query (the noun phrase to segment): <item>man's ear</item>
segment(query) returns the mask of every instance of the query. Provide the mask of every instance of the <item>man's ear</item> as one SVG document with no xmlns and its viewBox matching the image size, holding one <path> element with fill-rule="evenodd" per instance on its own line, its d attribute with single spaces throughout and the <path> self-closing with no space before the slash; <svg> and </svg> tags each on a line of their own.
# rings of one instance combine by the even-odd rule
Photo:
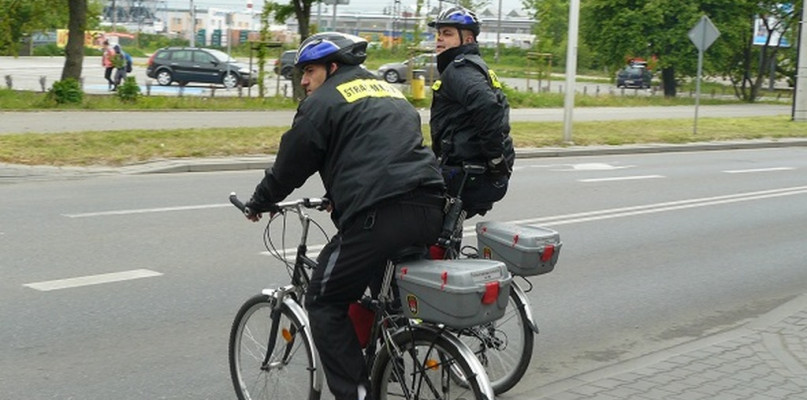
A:
<svg viewBox="0 0 807 400">
<path fill-rule="evenodd" d="M 338 71 L 339 65 L 340 64 L 333 62 L 335 63 L 332 63 L 328 66 L 329 74 L 332 74 L 336 72 L 337 69 Z"/>
<path fill-rule="evenodd" d="M 468 30 L 463 30 L 463 35 L 462 33 L 463 40 L 463 44 L 466 44 L 475 43 L 476 41 L 472 31 Z"/>
</svg>

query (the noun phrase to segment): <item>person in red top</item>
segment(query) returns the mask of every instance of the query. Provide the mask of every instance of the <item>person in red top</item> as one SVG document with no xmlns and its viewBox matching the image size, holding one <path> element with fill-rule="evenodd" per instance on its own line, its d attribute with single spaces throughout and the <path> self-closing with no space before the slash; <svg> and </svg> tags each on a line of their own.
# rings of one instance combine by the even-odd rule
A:
<svg viewBox="0 0 807 400">
<path fill-rule="evenodd" d="M 108 82 L 108 90 L 112 90 L 115 86 L 115 83 L 112 79 L 112 73 L 114 69 L 113 60 L 115 53 L 113 49 L 110 45 L 108 40 L 104 40 L 103 45 L 104 45 L 102 59 L 102 66 L 105 67 L 105 73 L 104 77 Z"/>
</svg>

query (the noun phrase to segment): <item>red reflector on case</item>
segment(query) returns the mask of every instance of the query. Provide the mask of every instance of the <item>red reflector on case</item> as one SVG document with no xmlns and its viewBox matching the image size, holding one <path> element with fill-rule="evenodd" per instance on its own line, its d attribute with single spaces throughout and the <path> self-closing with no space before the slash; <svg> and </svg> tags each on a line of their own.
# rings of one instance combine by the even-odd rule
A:
<svg viewBox="0 0 807 400">
<path fill-rule="evenodd" d="M 551 244 L 545 246 L 543 252 L 541 252 L 540 260 L 543 262 L 546 262 L 551 260 L 554 254 L 555 248 L 555 246 Z"/>
<path fill-rule="evenodd" d="M 447 282 L 447 271 L 444 271 L 441 276 L 441 280 L 442 282 L 441 286 L 441 290 L 444 290 L 445 286 Z"/>
<path fill-rule="evenodd" d="M 433 260 L 441 260 L 445 258 L 446 249 L 444 247 L 437 245 L 433 245 L 429 247 L 430 258 Z"/>
<path fill-rule="evenodd" d="M 491 304 L 496 302 L 498 298 L 500 286 L 498 281 L 493 281 L 495 282 L 490 282 L 485 284 L 485 292 L 482 298 L 482 304 Z"/>
</svg>

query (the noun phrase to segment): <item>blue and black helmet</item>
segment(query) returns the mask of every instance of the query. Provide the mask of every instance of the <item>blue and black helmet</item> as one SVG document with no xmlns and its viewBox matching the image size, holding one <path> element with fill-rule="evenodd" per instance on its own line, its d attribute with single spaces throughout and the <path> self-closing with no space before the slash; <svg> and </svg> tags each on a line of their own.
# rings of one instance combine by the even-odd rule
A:
<svg viewBox="0 0 807 400">
<path fill-rule="evenodd" d="M 428 23 L 428 26 L 439 29 L 441 27 L 446 26 L 450 26 L 471 31 L 475 37 L 479 35 L 481 24 L 474 12 L 459 6 L 451 7 L 441 12 L 436 19 Z"/>
<path fill-rule="evenodd" d="M 364 62 L 366 58 L 367 41 L 361 37 L 335 32 L 323 32 L 311 36 L 305 39 L 300 45 L 295 58 L 294 65 L 301 68 L 306 65 L 314 63 L 319 64 L 323 64 L 333 62 L 349 65 L 358 65 Z"/>
</svg>

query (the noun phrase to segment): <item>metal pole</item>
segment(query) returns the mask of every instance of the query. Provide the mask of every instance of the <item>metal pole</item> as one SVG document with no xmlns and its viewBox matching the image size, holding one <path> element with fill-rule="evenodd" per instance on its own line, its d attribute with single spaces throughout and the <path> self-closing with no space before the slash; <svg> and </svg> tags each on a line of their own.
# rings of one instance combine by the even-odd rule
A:
<svg viewBox="0 0 807 400">
<path fill-rule="evenodd" d="M 336 25 L 337 5 L 337 0 L 334 0 L 332 18 L 332 25 L 330 30 L 332 31 L 336 31 Z"/>
<path fill-rule="evenodd" d="M 572 143 L 572 117 L 574 105 L 576 72 L 577 64 L 577 49 L 580 6 L 580 0 L 571 0 L 570 3 L 567 53 L 566 68 L 566 91 L 564 106 L 564 142 Z"/>
<path fill-rule="evenodd" d="M 701 77 L 703 65 L 704 52 L 705 42 L 705 35 L 702 35 L 701 44 L 698 53 L 698 64 L 697 69 L 696 88 L 695 111 L 695 117 L 693 129 L 693 134 L 697 134 L 697 126 L 699 109 L 700 97 L 700 91 Z"/>
<path fill-rule="evenodd" d="M 117 14 L 116 1 L 112 0 L 112 28 L 113 32 L 117 32 L 116 28 L 117 22 Z"/>
<path fill-rule="evenodd" d="M 793 107 L 793 121 L 802 122 L 807 122 L 807 22 L 804 21 L 807 16 L 807 1 L 804 1 L 804 7 L 801 14 L 798 54 L 797 72 L 796 79 L 795 95 Z"/>
<path fill-rule="evenodd" d="M 322 1 L 318 1 L 317 4 L 318 4 L 317 9 L 317 29 L 322 32 L 322 17 L 321 13 L 322 5 Z"/>
<path fill-rule="evenodd" d="M 190 47 L 195 47 L 196 25 L 195 7 L 193 3 L 193 0 L 190 0 L 190 6 L 191 24 Z"/>
<path fill-rule="evenodd" d="M 498 5 L 498 13 L 497 30 L 497 34 L 495 54 L 495 62 L 499 63 L 500 51 L 500 34 L 501 30 L 502 8 L 502 0 L 499 0 Z"/>
</svg>

